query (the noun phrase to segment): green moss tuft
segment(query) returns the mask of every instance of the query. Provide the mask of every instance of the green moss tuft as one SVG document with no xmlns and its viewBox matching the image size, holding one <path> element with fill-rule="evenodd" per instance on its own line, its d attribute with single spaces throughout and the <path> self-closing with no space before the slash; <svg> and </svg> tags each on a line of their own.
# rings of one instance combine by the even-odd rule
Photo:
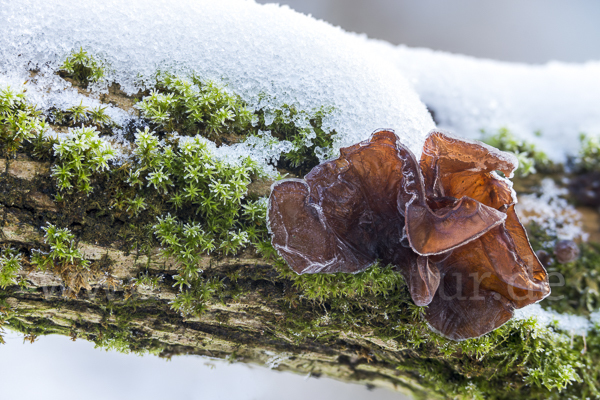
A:
<svg viewBox="0 0 600 400">
<path fill-rule="evenodd" d="M 4 289 L 9 286 L 16 285 L 18 276 L 17 277 L 17 273 L 22 269 L 22 258 L 21 254 L 17 251 L 9 247 L 7 247 L 0 251 L 0 288 Z"/>
<path fill-rule="evenodd" d="M 596 136 L 590 136 L 583 134 L 580 135 L 581 148 L 578 155 L 575 160 L 575 166 L 578 171 L 583 172 L 600 172 L 600 137 Z"/>
<path fill-rule="evenodd" d="M 392 266 L 382 267 L 376 264 L 363 271 L 356 274 L 339 273 L 333 274 L 308 274 L 298 275 L 288 267 L 284 266 L 280 263 L 279 271 L 282 277 L 290 279 L 294 282 L 294 286 L 302 292 L 304 296 L 311 300 L 316 300 L 320 302 L 338 298 L 354 299 L 366 296 L 380 296 L 384 298 L 390 293 L 405 285 L 404 279 Z"/>
<path fill-rule="evenodd" d="M 229 93 L 212 81 L 204 81 L 196 76 L 192 75 L 189 80 L 164 73 L 157 76 L 156 89 L 142 99 L 136 106 L 141 112 L 141 116 L 151 122 L 153 129 L 163 132 L 170 132 L 177 131 L 181 134 L 191 136 L 199 133 L 204 136 L 221 142 L 221 135 L 225 133 L 243 135 L 250 125 L 252 114 L 247 108 L 245 103 L 237 96 Z"/>
<path fill-rule="evenodd" d="M 62 137 L 57 139 L 57 143 L 54 146 L 54 153 L 58 160 L 58 163 L 52 167 L 52 175 L 57 181 L 59 189 L 63 191 L 69 191 L 74 188 L 87 194 L 92 191 L 91 181 L 93 174 L 108 170 L 109 166 L 108 164 L 115 156 L 116 152 L 109 143 L 99 137 L 99 132 L 94 128 L 83 127 L 71 130 L 69 137 Z"/>
<path fill-rule="evenodd" d="M 44 237 L 46 244 L 50 246 L 50 251 L 46 253 L 40 250 L 33 250 L 31 254 L 31 264 L 40 270 L 48 270 L 60 276 L 67 290 L 65 294 L 69 297 L 74 298 L 77 296 L 81 289 L 91 289 L 89 281 L 100 274 L 99 265 L 93 264 L 83 256 L 77 246 L 74 234 L 68 228 L 59 228 L 48 222 L 47 226 L 42 228 L 46 232 Z M 106 278 L 113 279 L 108 274 Z"/>
<path fill-rule="evenodd" d="M 91 83 L 95 83 L 99 82 L 105 78 L 106 65 L 95 57 L 82 49 L 81 47 L 78 51 L 72 51 L 61 66 L 60 70 L 64 75 L 73 79 L 86 88 Z"/>
<path fill-rule="evenodd" d="M 482 141 L 500 150 L 512 153 L 516 156 L 519 162 L 518 168 L 516 172 L 519 176 L 524 177 L 530 174 L 534 174 L 539 170 L 548 170 L 552 165 L 551 161 L 547 158 L 546 154 L 536 149 L 534 145 L 518 139 L 506 128 L 501 128 L 496 134 L 487 134 L 483 131 Z"/>
<path fill-rule="evenodd" d="M 50 113 L 54 124 L 62 126 L 75 127 L 86 126 L 101 129 L 111 126 L 112 122 L 109 116 L 105 113 L 106 107 L 98 106 L 91 109 L 85 106 L 80 101 L 80 104 L 66 109 L 67 110 L 52 109 Z"/>
<path fill-rule="evenodd" d="M 24 92 L 14 91 L 9 87 L 0 90 L 0 156 L 8 156 L 18 151 L 24 142 L 32 141 L 37 138 L 40 141 L 44 132 L 48 129 L 48 125 L 41 116 L 41 113 L 32 105 L 26 101 Z"/>
</svg>

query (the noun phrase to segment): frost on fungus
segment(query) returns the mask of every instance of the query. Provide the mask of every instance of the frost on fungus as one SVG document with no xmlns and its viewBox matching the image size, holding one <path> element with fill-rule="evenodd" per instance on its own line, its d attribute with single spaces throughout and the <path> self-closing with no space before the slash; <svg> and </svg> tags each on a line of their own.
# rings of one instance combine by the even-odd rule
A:
<svg viewBox="0 0 600 400">
<path fill-rule="evenodd" d="M 396 267 L 406 278 L 413 301 L 420 306 L 428 305 L 425 317 L 433 329 L 452 339 L 459 340 L 480 336 L 500 326 L 512 317 L 513 310 L 542 300 L 550 291 L 546 271 L 535 255 L 514 210 L 516 196 L 510 183 L 498 175 L 497 170 L 510 177 L 517 164 L 511 156 L 481 143 L 461 140 L 434 130 L 426 138 L 420 164 L 392 131 L 376 131 L 369 140 L 342 149 L 340 158 L 318 165 L 303 180 L 295 179 L 280 181 L 273 186 L 269 207 L 269 222 L 273 245 L 296 273 L 361 272 L 379 260 Z"/>
</svg>

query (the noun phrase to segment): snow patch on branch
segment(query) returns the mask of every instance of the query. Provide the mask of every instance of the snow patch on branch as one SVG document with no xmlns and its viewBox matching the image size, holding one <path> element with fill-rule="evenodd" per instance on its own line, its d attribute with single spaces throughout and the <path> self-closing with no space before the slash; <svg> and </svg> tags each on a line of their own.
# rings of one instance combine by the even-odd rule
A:
<svg viewBox="0 0 600 400">
<path fill-rule="evenodd" d="M 186 0 L 178 2 L 166 2 L 159 0 L 92 0 L 88 1 L 0 0 L 0 75 L 21 83 L 30 79 L 30 69 L 39 69 L 35 85 L 31 82 L 26 84 L 30 100 L 44 108 L 72 104 L 80 100 L 76 93 L 54 73 L 71 52 L 81 47 L 100 59 L 106 67 L 104 84 L 94 85 L 104 91 L 108 83 L 117 82 L 126 93 L 131 94 L 151 86 L 158 70 L 179 74 L 196 73 L 201 79 L 224 82 L 254 108 L 263 108 L 267 113 L 286 105 L 309 112 L 322 107 L 333 107 L 334 112 L 325 118 L 322 128 L 335 130 L 334 150 L 365 140 L 377 128 L 394 128 L 404 143 L 418 156 L 425 136 L 434 124 L 424 105 L 400 71 L 384 56 L 375 51 L 366 37 L 351 35 L 326 23 L 274 4 L 262 5 L 242 0 Z"/>
</svg>

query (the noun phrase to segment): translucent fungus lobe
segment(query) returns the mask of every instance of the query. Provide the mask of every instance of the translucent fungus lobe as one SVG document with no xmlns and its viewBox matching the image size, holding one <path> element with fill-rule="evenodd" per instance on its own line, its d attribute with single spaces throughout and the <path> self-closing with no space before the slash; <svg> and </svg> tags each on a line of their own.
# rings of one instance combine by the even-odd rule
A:
<svg viewBox="0 0 600 400">
<path fill-rule="evenodd" d="M 511 317 L 513 310 L 540 300 L 549 293 L 546 273 L 530 247 L 525 232 L 514 211 L 515 196 L 509 183 L 494 171 L 510 175 L 517 165 L 512 156 L 477 142 L 464 141 L 436 131 L 431 132 L 426 139 L 420 164 L 392 131 L 376 131 L 368 140 L 342 150 L 339 158 L 318 165 L 303 179 L 287 179 L 273 185 L 268 216 L 274 246 L 296 273 L 360 272 L 379 260 L 393 265 L 405 276 L 413 301 L 420 306 L 429 305 L 425 317 L 433 329 L 452 339 L 462 339 L 479 336 L 498 327 Z"/>
<path fill-rule="evenodd" d="M 378 258 L 394 264 L 410 259 L 416 263 L 417 254 L 401 244 L 403 238 L 404 216 L 398 212 L 396 203 L 399 193 L 406 193 L 406 188 L 419 188 L 412 181 L 418 177 L 416 160 L 406 148 L 397 145 L 395 134 L 388 132 L 376 132 L 369 141 L 342 149 L 340 158 L 317 165 L 303 180 L 291 179 L 280 181 L 273 186 L 270 198 L 269 219 L 273 245 L 296 273 L 309 273 L 360 272 L 374 263 Z"/>
<path fill-rule="evenodd" d="M 436 264 L 442 276 L 439 289 L 427 310 L 426 317 L 432 327 L 451 339 L 462 339 L 479 336 L 496 328 L 512 317 L 512 311 L 541 300 L 549 294 L 550 290 L 546 272 L 531 248 L 525 231 L 514 210 L 516 196 L 509 181 L 499 176 L 497 170 L 510 177 L 518 165 L 513 156 L 481 143 L 462 140 L 441 132 L 429 133 L 424 145 L 420 166 L 423 172 L 426 190 L 429 196 L 448 196 L 454 198 L 469 198 L 504 214 L 504 221 L 452 251 L 447 258 Z"/>
</svg>

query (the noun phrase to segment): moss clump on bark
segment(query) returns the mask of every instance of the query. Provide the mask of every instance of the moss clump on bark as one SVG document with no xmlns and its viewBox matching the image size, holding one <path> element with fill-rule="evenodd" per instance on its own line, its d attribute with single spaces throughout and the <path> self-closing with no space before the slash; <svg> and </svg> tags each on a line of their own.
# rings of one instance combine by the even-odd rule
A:
<svg viewBox="0 0 600 400">
<path fill-rule="evenodd" d="M 147 353 L 168 357 L 178 354 L 203 354 L 265 364 L 270 354 L 285 354 L 279 368 L 316 375 L 322 373 L 342 379 L 406 388 L 417 397 L 523 399 L 598 397 L 600 342 L 597 328 L 584 338 L 539 325 L 533 320 L 513 320 L 484 337 L 453 343 L 431 331 L 422 318 L 423 308 L 414 306 L 401 275 L 388 266 L 376 265 L 359 274 L 295 275 L 271 247 L 266 228 L 265 199 L 269 182 L 249 159 L 232 165 L 216 159 L 205 138 L 194 136 L 197 131 L 219 143 L 233 143 L 270 129 L 274 141 L 288 140 L 293 144 L 280 166 L 302 173 L 318 162 L 317 152 L 326 153 L 333 133 L 321 129 L 323 110 L 308 116 L 290 108 L 249 112 L 240 98 L 196 77 L 188 79 L 162 75 L 153 92 L 141 93 L 138 108 L 150 129 L 124 128 L 132 149 L 127 162 L 107 168 L 117 145 L 111 132 L 115 125 L 82 109 L 66 110 L 59 122 L 56 109 L 45 118 L 21 95 L 0 97 L 5 115 L 25 112 L 28 118 L 58 129 L 84 124 L 69 137 L 51 138 L 39 130 L 25 129 L 17 142 L 11 125 L 2 132 L 3 169 L 0 178 L 1 243 L 12 247 L 9 257 L 24 259 L 16 280 L 13 276 L 0 293 L 0 324 L 25 333 L 33 341 L 37 335 L 56 333 L 92 341 L 102 348 L 126 352 Z M 596 256 L 592 254 L 569 267 L 569 276 L 595 265 Z M 534 232 L 533 243 L 542 243 L 543 238 Z M 569 280 L 566 288 L 577 288 L 576 280 Z M 91 78 L 75 80 L 85 87 Z M 176 136 L 170 130 L 182 130 Z"/>
</svg>

